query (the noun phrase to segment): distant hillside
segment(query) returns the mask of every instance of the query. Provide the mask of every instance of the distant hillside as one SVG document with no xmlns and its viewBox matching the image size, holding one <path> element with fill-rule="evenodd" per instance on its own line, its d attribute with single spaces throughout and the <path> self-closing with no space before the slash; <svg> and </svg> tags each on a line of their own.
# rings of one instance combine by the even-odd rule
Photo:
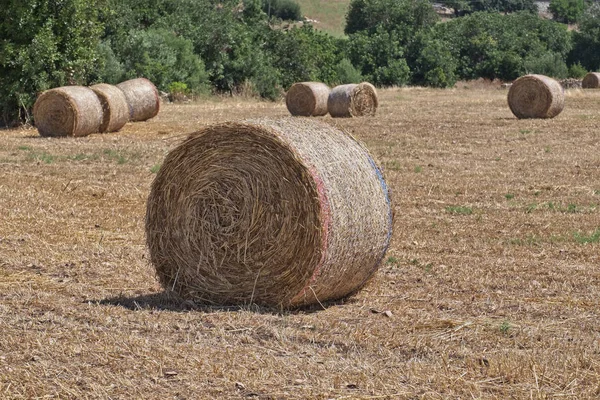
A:
<svg viewBox="0 0 600 400">
<path fill-rule="evenodd" d="M 340 37 L 344 35 L 345 17 L 350 0 L 329 0 L 325 1 L 315 0 L 297 0 L 301 7 L 302 15 L 311 20 L 315 20 L 317 22 L 313 22 L 313 26 L 318 29 L 328 32 L 335 36 Z"/>
</svg>

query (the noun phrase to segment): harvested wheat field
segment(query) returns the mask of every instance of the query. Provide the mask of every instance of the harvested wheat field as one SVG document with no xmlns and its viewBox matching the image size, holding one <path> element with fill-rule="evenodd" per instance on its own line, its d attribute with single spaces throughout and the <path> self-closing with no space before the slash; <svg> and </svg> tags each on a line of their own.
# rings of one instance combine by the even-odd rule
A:
<svg viewBox="0 0 600 400">
<path fill-rule="evenodd" d="M 234 99 L 213 99 L 200 104 L 166 105 L 152 121 L 127 125 L 118 133 L 61 139 L 40 137 L 35 129 L 0 130 L 0 399 L 113 399 L 419 399 L 480 398 L 591 399 L 600 397 L 600 111 L 600 92 L 567 90 L 564 111 L 554 119 L 517 120 L 508 107 L 506 90 L 465 83 L 450 91 L 412 88 L 380 90 L 378 116 L 355 119 L 319 118 L 356 135 L 382 164 L 393 196 L 394 230 L 391 246 L 377 274 L 363 289 L 347 300 L 310 309 L 278 312 L 253 306 L 224 308 L 177 301 L 166 296 L 157 281 L 145 247 L 144 219 L 151 183 L 166 154 L 192 132 L 212 123 L 289 115 L 284 102 L 271 103 Z"/>
</svg>

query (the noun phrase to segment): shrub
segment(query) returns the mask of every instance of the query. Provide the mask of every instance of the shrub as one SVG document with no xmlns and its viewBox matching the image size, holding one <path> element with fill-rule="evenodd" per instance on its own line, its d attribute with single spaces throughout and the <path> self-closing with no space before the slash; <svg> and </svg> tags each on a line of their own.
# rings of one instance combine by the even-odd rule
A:
<svg viewBox="0 0 600 400">
<path fill-rule="evenodd" d="M 569 68 L 568 76 L 571 78 L 581 79 L 589 72 L 578 62 L 576 63 L 571 65 Z"/>
<path fill-rule="evenodd" d="M 585 7 L 584 0 L 551 0 L 549 6 L 549 10 L 552 14 L 554 19 L 557 21 L 565 23 L 574 23 L 580 18 L 583 13 Z"/>
<path fill-rule="evenodd" d="M 178 37 L 172 32 L 161 29 L 150 29 L 143 31 L 139 30 L 131 31 L 129 39 L 120 45 L 119 54 L 126 70 L 125 77 L 129 79 L 141 76 L 148 78 L 161 90 L 168 91 L 171 82 L 183 82 L 193 92 L 203 91 L 207 82 L 207 77 L 202 60 L 193 53 L 192 45 L 190 41 L 184 38 Z"/>
<path fill-rule="evenodd" d="M 547 53 L 539 57 L 535 57 L 527 58 L 524 64 L 526 73 L 540 74 L 560 79 L 566 78 L 568 76 L 569 72 L 568 68 L 563 58 L 559 55 L 555 53 Z"/>
<path fill-rule="evenodd" d="M 300 5 L 296 1 L 292 0 L 263 0 L 263 11 L 270 17 L 276 17 L 282 20 L 287 20 L 298 21 L 302 19 L 301 10 Z"/>
<path fill-rule="evenodd" d="M 363 78 L 360 72 L 352 65 L 351 61 L 347 58 L 343 58 L 337 65 L 335 69 L 336 75 L 336 79 L 333 83 L 337 85 L 341 84 L 358 83 L 362 82 Z"/>
<path fill-rule="evenodd" d="M 377 86 L 400 86 L 406 84 L 409 79 L 410 71 L 404 56 L 404 50 L 400 43 L 399 34 L 395 31 L 387 32 L 381 25 L 374 33 L 362 32 L 355 33 L 350 36 L 348 47 L 348 54 L 352 64 L 356 66 L 362 74 L 365 79 Z"/>
<path fill-rule="evenodd" d="M 71 84 L 86 84 L 95 66 L 101 27 L 97 19 L 97 8 L 83 0 L 64 0 L 58 3 L 48 0 L 6 0 L 0 9 L 0 126 L 21 122 L 27 119 L 38 93 L 49 88 Z"/>
</svg>

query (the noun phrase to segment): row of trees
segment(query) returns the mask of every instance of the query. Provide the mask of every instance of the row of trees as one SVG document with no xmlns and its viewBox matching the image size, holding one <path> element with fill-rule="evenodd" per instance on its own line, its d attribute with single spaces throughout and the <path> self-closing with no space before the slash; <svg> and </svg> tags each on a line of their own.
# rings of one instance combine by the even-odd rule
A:
<svg viewBox="0 0 600 400">
<path fill-rule="evenodd" d="M 414 84 L 441 87 L 453 86 L 457 79 L 492 78 L 511 80 L 525 73 L 542 73 L 560 78 L 600 68 L 600 8 L 593 6 L 580 19 L 580 31 L 571 34 L 562 24 L 542 19 L 527 10 L 508 14 L 493 12 L 475 12 L 442 24 L 428 0 L 352 0 L 348 11 L 344 38 L 336 38 L 305 25 L 285 23 L 280 18 L 298 19 L 300 12 L 293 0 L 97 0 L 93 3 L 85 0 L 7 0 L 7 5 L 0 9 L 0 125 L 28 120 L 30 109 L 38 93 L 49 88 L 68 84 L 113 83 L 139 76 L 149 77 L 163 91 L 215 92 L 237 93 L 243 90 L 274 100 L 295 81 L 320 80 L 331 85 L 366 80 L 380 86 Z"/>
</svg>

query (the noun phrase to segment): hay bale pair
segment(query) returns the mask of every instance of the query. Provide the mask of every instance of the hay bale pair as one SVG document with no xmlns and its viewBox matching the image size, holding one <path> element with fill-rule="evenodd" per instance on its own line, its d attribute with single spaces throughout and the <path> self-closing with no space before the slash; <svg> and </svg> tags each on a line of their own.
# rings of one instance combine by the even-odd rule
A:
<svg viewBox="0 0 600 400">
<path fill-rule="evenodd" d="M 329 113 L 333 117 L 342 117 L 371 116 L 375 115 L 378 104 L 377 94 L 374 86 L 368 83 L 340 85 L 331 90 L 326 84 L 318 82 L 300 82 L 291 86 L 286 96 L 286 105 L 291 114 L 295 116 L 323 116 Z"/>
<path fill-rule="evenodd" d="M 531 74 L 519 78 L 511 85 L 508 95 L 508 105 L 515 116 L 520 119 L 531 118 L 552 118 L 558 115 L 564 108 L 564 90 L 559 82 L 547 76 Z"/>
<path fill-rule="evenodd" d="M 42 136 L 84 136 L 94 133 L 114 132 L 119 130 L 129 121 L 142 121 L 153 117 L 158 113 L 160 106 L 160 100 L 157 89 L 149 80 L 141 78 L 124 82 L 116 86 L 105 84 L 100 84 L 89 87 L 77 86 L 68 86 L 56 88 L 43 92 L 37 99 L 33 109 L 35 124 Z"/>
<path fill-rule="evenodd" d="M 381 171 L 363 146 L 349 135 L 322 122 L 306 118 L 287 118 L 278 120 L 262 119 L 213 125 L 191 135 L 180 145 L 169 153 L 155 179 L 147 202 L 146 233 L 150 257 L 162 285 L 187 299 L 221 305 L 257 304 L 274 307 L 290 308 L 341 298 L 359 289 L 376 270 L 389 244 L 392 230 L 392 216 L 389 193 Z"/>
</svg>

